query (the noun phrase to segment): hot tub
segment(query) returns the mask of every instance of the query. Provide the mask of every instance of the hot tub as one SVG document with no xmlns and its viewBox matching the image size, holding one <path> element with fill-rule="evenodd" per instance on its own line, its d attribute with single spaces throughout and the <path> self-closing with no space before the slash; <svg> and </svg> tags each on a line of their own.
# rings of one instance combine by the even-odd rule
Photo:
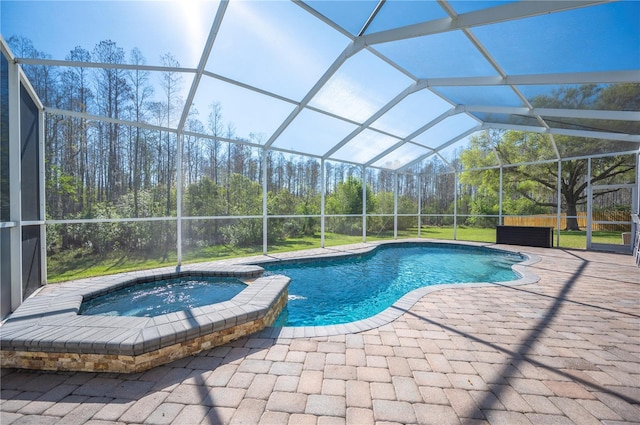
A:
<svg viewBox="0 0 640 425">
<path fill-rule="evenodd" d="M 31 296 L 7 319 L 0 329 L 1 367 L 30 369 L 119 372 L 140 372 L 223 344 L 271 326 L 286 304 L 289 278 L 282 276 L 259 277 L 262 273 L 262 267 L 247 265 L 233 265 L 213 269 L 199 264 L 177 271 L 168 268 L 154 272 L 136 272 L 53 285 L 44 293 Z M 252 283 L 230 300 L 151 317 L 79 315 L 81 302 L 125 287 L 156 280 L 179 278 L 186 276 L 236 277 Z"/>
</svg>

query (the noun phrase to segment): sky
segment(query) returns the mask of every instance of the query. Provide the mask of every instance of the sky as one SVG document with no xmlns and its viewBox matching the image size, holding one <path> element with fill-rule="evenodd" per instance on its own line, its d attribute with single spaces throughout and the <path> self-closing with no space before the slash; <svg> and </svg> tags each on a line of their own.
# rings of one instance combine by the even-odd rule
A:
<svg viewBox="0 0 640 425">
<path fill-rule="evenodd" d="M 16 1 L 10 0 L 2 2 L 2 33 L 5 39 L 13 35 L 23 35 L 31 39 L 38 50 L 48 53 L 55 59 L 64 59 L 68 52 L 78 45 L 90 51 L 102 40 L 112 39 L 128 52 L 134 47 L 138 47 L 145 55 L 149 64 L 159 64 L 161 55 L 167 52 L 173 53 L 184 67 L 196 67 L 213 19 L 217 10 L 217 2 L 193 1 L 176 2 L 164 1 L 157 2 L 135 1 L 40 1 L 26 0 Z"/>
<path fill-rule="evenodd" d="M 267 141 L 350 42 L 349 38 L 326 25 L 298 6 L 288 1 L 231 1 L 229 5 L 205 70 L 278 95 L 280 99 L 266 98 L 254 92 L 208 77 L 203 78 L 194 104 L 204 125 L 212 102 L 220 102 L 224 121 L 242 138 L 258 137 L 262 142 Z M 217 1 L 192 0 L 172 1 L 65 1 L 1 0 L 0 19 L 2 36 L 22 35 L 32 40 L 34 47 L 56 59 L 63 59 L 78 45 L 91 52 L 100 41 L 110 39 L 128 53 L 135 47 L 140 49 L 149 65 L 161 65 L 161 56 L 170 52 L 182 67 L 196 68 L 219 6 Z M 508 74 L 522 74 L 640 69 L 640 0 L 616 3 L 475 28 L 471 31 Z M 347 60 L 310 102 L 312 107 L 346 117 L 350 123 L 306 109 L 273 146 L 320 154 L 349 134 L 396 95 L 412 84 L 413 80 L 368 51 L 362 51 Z M 417 78 L 498 75 L 496 71 L 462 32 L 449 32 L 424 38 L 409 39 L 375 46 L 381 53 L 398 62 Z M 351 148 L 345 146 L 340 155 L 370 157 L 364 150 L 377 146 L 389 146 L 452 106 L 429 91 L 421 91 L 408 97 L 372 127 L 398 136 L 391 139 L 385 135 L 372 139 L 370 134 L 361 135 Z M 396 21 L 404 25 L 444 17 L 444 12 L 433 2 L 398 1 L 388 0 L 366 33 L 388 29 Z M 520 99 L 508 87 L 445 87 L 435 90 L 462 104 L 474 104 L 486 100 L 502 106 L 522 106 Z M 360 30 L 375 2 L 310 1 L 310 5 L 354 33 Z M 432 139 L 446 137 L 474 126 L 473 118 L 447 120 L 419 139 L 430 147 L 439 145 Z M 458 14 L 508 2 L 450 2 Z M 182 95 L 185 99 L 192 80 L 190 74 L 183 80 Z M 535 88 L 525 87 L 522 92 L 535 92 Z M 301 141 L 305 132 L 311 135 Z"/>
</svg>

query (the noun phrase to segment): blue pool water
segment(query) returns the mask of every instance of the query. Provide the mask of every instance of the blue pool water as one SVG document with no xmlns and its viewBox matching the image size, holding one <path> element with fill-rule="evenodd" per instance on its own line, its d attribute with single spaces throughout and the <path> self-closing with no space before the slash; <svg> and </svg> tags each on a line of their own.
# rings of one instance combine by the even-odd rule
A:
<svg viewBox="0 0 640 425">
<path fill-rule="evenodd" d="M 282 274 L 291 278 L 289 289 L 289 300 L 286 308 L 276 322 L 276 326 L 319 326 L 352 322 L 370 317 L 383 311 L 407 293 L 418 288 L 431 285 L 472 282 L 496 282 L 514 280 L 520 278 L 510 267 L 526 258 L 520 255 L 486 248 L 441 244 L 405 244 L 394 246 L 382 246 L 366 255 L 334 259 L 319 259 L 312 262 L 292 262 L 263 265 L 266 274 Z"/>
<path fill-rule="evenodd" d="M 81 303 L 80 314 L 87 315 L 130 316 L 143 317 L 151 317 L 229 300 L 242 291 L 247 285 L 238 279 L 232 278 L 197 277 L 182 277 L 132 285 Z"/>
</svg>

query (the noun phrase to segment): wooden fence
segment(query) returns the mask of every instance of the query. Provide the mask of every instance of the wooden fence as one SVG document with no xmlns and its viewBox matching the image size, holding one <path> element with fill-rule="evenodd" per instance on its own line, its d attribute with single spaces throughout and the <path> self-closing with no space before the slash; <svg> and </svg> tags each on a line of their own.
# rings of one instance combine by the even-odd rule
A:
<svg viewBox="0 0 640 425">
<path fill-rule="evenodd" d="M 557 216 L 553 215 L 537 215 L 533 216 L 507 216 L 503 217 L 504 225 L 523 226 L 550 227 L 556 228 L 557 222 Z M 629 212 L 610 211 L 606 212 L 594 212 L 592 217 L 593 221 L 622 222 L 631 222 L 631 215 Z M 630 224 L 599 224 L 593 223 L 592 231 L 630 231 Z M 577 215 L 578 226 L 582 229 L 586 229 L 587 220 L 585 212 L 579 212 Z M 560 226 L 561 230 L 566 228 L 566 214 L 561 214 Z"/>
</svg>

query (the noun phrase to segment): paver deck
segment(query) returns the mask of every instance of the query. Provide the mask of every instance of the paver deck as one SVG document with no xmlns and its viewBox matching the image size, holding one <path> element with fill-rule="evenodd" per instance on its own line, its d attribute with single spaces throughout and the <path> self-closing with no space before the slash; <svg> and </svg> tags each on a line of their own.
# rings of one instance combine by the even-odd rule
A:
<svg viewBox="0 0 640 425">
<path fill-rule="evenodd" d="M 529 266 L 540 278 L 539 282 L 520 286 L 452 287 L 429 293 L 393 321 L 378 328 L 352 334 L 294 338 L 268 331 L 138 374 L 65 373 L 1 370 L 0 424 L 12 424 L 198 424 L 202 423 L 263 424 L 430 424 L 623 424 L 640 423 L 640 273 L 631 256 L 591 252 L 521 247 L 522 251 L 539 255 L 542 261 Z"/>
</svg>

